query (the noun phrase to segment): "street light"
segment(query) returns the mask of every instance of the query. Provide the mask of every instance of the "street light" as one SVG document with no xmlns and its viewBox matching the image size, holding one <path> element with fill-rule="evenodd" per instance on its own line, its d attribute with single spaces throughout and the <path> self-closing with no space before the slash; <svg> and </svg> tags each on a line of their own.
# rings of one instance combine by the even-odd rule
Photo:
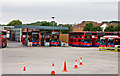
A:
<svg viewBox="0 0 120 76">
<path fill-rule="evenodd" d="M 55 17 L 54 16 L 50 17 L 53 19 L 53 27 L 54 25 L 54 21 Z"/>
<path fill-rule="evenodd" d="M 50 17 L 53 19 L 53 27 L 54 25 L 54 21 L 55 17 L 54 16 Z M 53 31 L 54 31 L 54 30 L 53 29 Z"/>
</svg>

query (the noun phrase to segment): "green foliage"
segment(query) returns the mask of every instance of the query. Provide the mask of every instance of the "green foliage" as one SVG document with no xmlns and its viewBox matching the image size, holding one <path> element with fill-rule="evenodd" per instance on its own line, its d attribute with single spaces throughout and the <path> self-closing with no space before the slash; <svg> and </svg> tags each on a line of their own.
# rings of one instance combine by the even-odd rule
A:
<svg viewBox="0 0 120 76">
<path fill-rule="evenodd" d="M 107 32 L 114 32 L 115 30 L 113 25 L 109 25 L 111 26 L 107 26 L 104 31 Z"/>
<path fill-rule="evenodd" d="M 63 34 L 67 34 L 72 31 L 71 27 L 73 26 L 69 25 L 64 25 L 60 24 L 59 26 L 66 27 L 68 27 L 68 30 L 61 30 L 62 35 Z"/>
<path fill-rule="evenodd" d="M 42 22 L 38 21 L 37 22 L 28 24 L 28 25 L 41 26 L 54 26 L 52 25 L 57 26 L 57 23 L 54 21 L 49 22 L 45 21 L 40 21 Z"/>
<path fill-rule="evenodd" d="M 22 22 L 19 20 L 14 20 L 10 22 L 6 25 L 9 26 L 20 25 L 22 25 Z"/>
<path fill-rule="evenodd" d="M 110 23 L 108 21 L 104 21 L 101 23 Z"/>
<path fill-rule="evenodd" d="M 89 23 L 87 23 L 84 28 L 83 31 L 91 31 L 91 30 L 94 26 L 91 22 Z"/>
<path fill-rule="evenodd" d="M 61 27 L 64 25 L 62 24 L 57 25 Z"/>
<path fill-rule="evenodd" d="M 116 32 L 120 31 L 120 25 L 116 25 L 118 26 L 115 26 L 115 30 Z"/>
<path fill-rule="evenodd" d="M 120 21 L 104 21 L 101 23 L 120 23 Z"/>
<path fill-rule="evenodd" d="M 93 21 L 82 21 L 82 23 L 87 22 L 95 22 Z"/>
<path fill-rule="evenodd" d="M 120 21 L 111 21 L 108 23 L 120 23 Z"/>
<path fill-rule="evenodd" d="M 93 31 L 102 31 L 101 27 L 99 26 L 95 26 L 90 30 Z"/>
</svg>

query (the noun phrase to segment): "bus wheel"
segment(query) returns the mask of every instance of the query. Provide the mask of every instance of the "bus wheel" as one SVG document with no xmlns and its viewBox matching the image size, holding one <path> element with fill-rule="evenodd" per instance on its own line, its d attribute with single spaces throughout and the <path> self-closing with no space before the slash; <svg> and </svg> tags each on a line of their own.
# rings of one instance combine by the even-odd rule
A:
<svg viewBox="0 0 120 76">
<path fill-rule="evenodd" d="M 7 45 L 8 44 L 5 44 L 5 48 Z"/>
<path fill-rule="evenodd" d="M 120 49 L 118 49 L 118 52 L 120 52 Z"/>
<path fill-rule="evenodd" d="M 5 45 L 4 47 L 2 43 L 2 48 L 3 48 L 7 47 Z"/>
</svg>

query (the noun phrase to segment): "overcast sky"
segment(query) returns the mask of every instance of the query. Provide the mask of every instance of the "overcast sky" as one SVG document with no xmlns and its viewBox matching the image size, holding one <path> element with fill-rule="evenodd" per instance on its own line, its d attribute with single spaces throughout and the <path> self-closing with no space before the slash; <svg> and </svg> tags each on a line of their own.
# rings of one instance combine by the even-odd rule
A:
<svg viewBox="0 0 120 76">
<path fill-rule="evenodd" d="M 23 23 L 27 23 L 39 21 L 52 21 L 51 16 L 55 16 L 55 21 L 59 23 L 70 24 L 79 23 L 83 21 L 95 21 L 99 22 L 109 20 L 117 20 L 118 18 L 118 0 L 91 0 L 93 1 L 88 0 L 84 0 L 84 3 L 83 0 L 69 0 L 69 2 L 66 0 L 47 0 L 29 0 L 29 3 L 28 0 L 19 0 L 21 1 L 15 0 L 5 0 L 3 1 L 2 1 L 0 5 L 1 5 L 0 9 L 0 17 L 2 21 L 0 23 L 2 24 L 6 24 L 12 20 L 17 19 L 21 20 Z"/>
</svg>

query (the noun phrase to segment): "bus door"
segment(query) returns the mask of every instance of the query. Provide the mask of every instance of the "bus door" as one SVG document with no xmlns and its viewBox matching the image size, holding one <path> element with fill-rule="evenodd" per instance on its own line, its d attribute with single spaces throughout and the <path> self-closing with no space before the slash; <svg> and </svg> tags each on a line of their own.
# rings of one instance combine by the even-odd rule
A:
<svg viewBox="0 0 120 76">
<path fill-rule="evenodd" d="M 50 46 L 50 41 L 51 33 L 47 32 L 49 33 L 45 33 L 44 38 L 45 39 L 44 42 L 45 46 Z"/>
<path fill-rule="evenodd" d="M 41 33 L 41 46 L 44 46 L 44 33 Z"/>
<path fill-rule="evenodd" d="M 98 44 L 96 40 L 98 39 L 98 34 L 97 33 L 99 32 L 92 32 L 92 46 L 98 46 Z"/>
</svg>

